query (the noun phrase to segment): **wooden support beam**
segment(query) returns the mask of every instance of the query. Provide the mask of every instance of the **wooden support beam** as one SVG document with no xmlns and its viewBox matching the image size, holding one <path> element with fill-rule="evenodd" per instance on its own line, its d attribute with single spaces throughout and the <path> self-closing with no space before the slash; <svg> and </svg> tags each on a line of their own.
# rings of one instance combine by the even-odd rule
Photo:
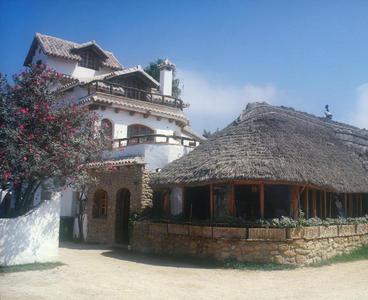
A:
<svg viewBox="0 0 368 300">
<path fill-rule="evenodd" d="M 352 217 L 353 215 L 353 194 L 349 194 L 348 197 L 348 202 L 349 204 L 348 203 L 349 210 L 348 208 L 349 217 Z"/>
<path fill-rule="evenodd" d="M 261 183 L 260 186 L 259 198 L 260 206 L 260 218 L 263 219 L 264 219 L 264 202 L 265 198 L 264 187 L 264 183 Z"/>
<path fill-rule="evenodd" d="M 183 191 L 182 194 L 183 199 L 182 204 L 182 211 L 183 215 L 185 218 L 189 216 L 189 213 L 188 215 L 186 210 L 187 206 L 187 192 L 185 187 L 183 187 L 182 190 Z"/>
<path fill-rule="evenodd" d="M 210 216 L 211 220 L 213 219 L 214 215 L 214 199 L 213 188 L 213 184 L 210 184 L 209 189 L 210 187 Z"/>
<path fill-rule="evenodd" d="M 312 190 L 312 217 L 316 217 L 317 213 L 316 208 L 316 190 Z"/>
<path fill-rule="evenodd" d="M 309 217 L 309 190 L 310 189 L 306 188 L 305 193 L 305 200 L 304 198 L 305 204 L 305 210 L 306 208 L 305 215 L 307 220 Z"/>
<path fill-rule="evenodd" d="M 233 184 L 231 184 L 231 190 L 229 202 L 229 211 L 230 215 L 235 216 L 236 216 L 236 212 L 235 199 L 235 185 Z"/>
<path fill-rule="evenodd" d="M 327 193 L 328 192 L 324 191 L 324 195 L 323 199 L 324 205 L 324 218 L 327 218 Z"/>
<path fill-rule="evenodd" d="M 332 218 L 332 193 L 329 193 L 329 218 Z"/>
<path fill-rule="evenodd" d="M 168 192 L 164 194 L 164 211 L 168 216 L 170 213 L 170 193 Z"/>
<path fill-rule="evenodd" d="M 346 192 L 344 195 L 344 202 L 345 216 L 346 218 L 348 215 L 348 198 Z"/>
<path fill-rule="evenodd" d="M 299 207 L 298 203 L 299 201 L 299 186 L 292 186 L 291 193 L 291 201 L 290 205 L 291 211 L 291 216 L 295 219 L 298 217 L 299 213 L 298 209 Z"/>
</svg>

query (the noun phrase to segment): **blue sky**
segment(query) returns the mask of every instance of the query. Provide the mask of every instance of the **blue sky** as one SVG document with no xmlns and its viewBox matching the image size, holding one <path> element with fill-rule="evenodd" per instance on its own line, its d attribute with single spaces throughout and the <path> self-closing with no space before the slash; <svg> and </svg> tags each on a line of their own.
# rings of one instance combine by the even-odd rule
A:
<svg viewBox="0 0 368 300">
<path fill-rule="evenodd" d="M 0 72 L 10 75 L 20 70 L 35 31 L 79 42 L 83 42 L 94 39 L 104 48 L 113 52 L 124 66 L 144 65 L 158 57 L 167 57 L 176 64 L 184 86 L 183 98 L 192 105 L 187 112 L 195 129 L 201 133 L 204 129 L 222 128 L 235 118 L 249 101 L 267 101 L 277 105 L 286 105 L 321 116 L 325 104 L 329 104 L 336 120 L 368 128 L 368 1 L 309 0 L 301 1 L 266 0 L 252 1 L 98 1 L 24 1 L 0 0 Z"/>
</svg>

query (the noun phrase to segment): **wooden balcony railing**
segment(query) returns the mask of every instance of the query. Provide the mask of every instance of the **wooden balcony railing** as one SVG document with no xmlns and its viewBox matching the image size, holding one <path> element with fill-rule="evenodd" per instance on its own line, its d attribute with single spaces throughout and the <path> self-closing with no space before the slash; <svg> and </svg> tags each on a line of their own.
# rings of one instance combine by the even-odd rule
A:
<svg viewBox="0 0 368 300">
<path fill-rule="evenodd" d="M 151 92 L 131 87 L 121 85 L 102 80 L 95 80 L 85 84 L 87 87 L 89 95 L 93 93 L 98 92 L 110 94 L 118 96 L 122 96 L 128 98 L 152 103 L 164 105 L 181 109 L 181 110 L 185 107 L 184 102 L 180 99 L 174 97 Z"/>
<path fill-rule="evenodd" d="M 139 144 L 164 144 L 181 145 L 185 146 L 194 147 L 197 145 L 197 141 L 191 138 L 176 136 L 172 135 L 156 134 L 151 134 L 147 135 L 142 135 L 132 136 L 128 138 L 116 139 L 113 140 L 113 148 L 123 148 L 127 146 Z"/>
</svg>

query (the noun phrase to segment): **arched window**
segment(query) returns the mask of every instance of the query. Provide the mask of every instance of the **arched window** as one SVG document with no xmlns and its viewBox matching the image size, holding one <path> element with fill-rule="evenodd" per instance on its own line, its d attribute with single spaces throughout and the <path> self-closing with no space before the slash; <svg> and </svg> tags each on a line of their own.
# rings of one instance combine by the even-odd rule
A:
<svg viewBox="0 0 368 300">
<path fill-rule="evenodd" d="M 136 144 L 149 142 L 153 141 L 153 137 L 148 136 L 150 135 L 154 135 L 154 131 L 150 128 L 144 125 L 138 124 L 133 124 L 128 126 L 128 134 L 127 134 L 129 141 L 128 139 L 128 144 Z M 141 136 L 138 138 L 133 138 L 131 137 Z"/>
<path fill-rule="evenodd" d="M 105 141 L 105 145 L 107 149 L 111 149 L 112 147 L 113 131 L 113 127 L 111 121 L 107 119 L 103 119 L 101 122 L 101 126 L 102 132 L 104 136 Z"/>
<path fill-rule="evenodd" d="M 107 202 L 108 198 L 107 196 L 107 192 L 101 189 L 102 190 L 97 190 L 94 195 L 93 201 L 93 205 L 92 214 L 93 218 L 103 218 L 107 216 Z"/>
</svg>

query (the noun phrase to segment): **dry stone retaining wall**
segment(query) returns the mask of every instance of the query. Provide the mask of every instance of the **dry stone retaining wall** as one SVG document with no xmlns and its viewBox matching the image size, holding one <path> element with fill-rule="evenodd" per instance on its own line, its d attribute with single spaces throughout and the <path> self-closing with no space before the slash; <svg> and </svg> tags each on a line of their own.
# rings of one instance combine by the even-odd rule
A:
<svg viewBox="0 0 368 300">
<path fill-rule="evenodd" d="M 300 228 L 241 228 L 193 226 L 187 225 L 140 222 L 135 224 L 133 232 L 132 245 L 133 250 L 141 252 L 171 255 L 183 255 L 220 260 L 233 259 L 242 262 L 273 263 L 282 264 L 305 265 L 315 263 L 352 250 L 357 247 L 368 244 L 368 224 L 332 226 L 320 226 Z"/>
</svg>

